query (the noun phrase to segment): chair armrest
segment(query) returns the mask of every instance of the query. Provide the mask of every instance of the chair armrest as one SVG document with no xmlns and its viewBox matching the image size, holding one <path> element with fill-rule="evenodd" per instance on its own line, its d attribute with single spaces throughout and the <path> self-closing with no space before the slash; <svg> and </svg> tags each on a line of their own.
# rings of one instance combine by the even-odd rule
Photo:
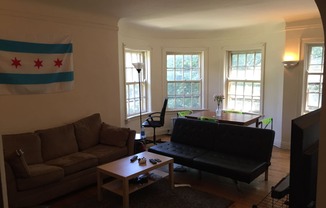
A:
<svg viewBox="0 0 326 208">
<path fill-rule="evenodd" d="M 150 113 L 146 119 L 148 122 L 153 121 L 154 121 L 154 118 L 160 118 L 160 112 L 152 112 L 154 113 Z"/>
<path fill-rule="evenodd" d="M 151 113 L 147 116 L 150 117 L 154 117 L 152 116 L 156 114 L 160 115 L 162 113 L 158 112 L 155 112 Z"/>
</svg>

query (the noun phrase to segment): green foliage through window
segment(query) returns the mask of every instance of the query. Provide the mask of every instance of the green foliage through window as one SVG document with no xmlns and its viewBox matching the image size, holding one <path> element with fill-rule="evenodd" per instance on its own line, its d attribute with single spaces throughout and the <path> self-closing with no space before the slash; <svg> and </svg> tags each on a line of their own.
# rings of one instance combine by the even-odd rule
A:
<svg viewBox="0 0 326 208">
<path fill-rule="evenodd" d="M 169 99 L 168 106 L 169 109 L 201 109 L 201 99 L 202 101 L 201 88 L 202 83 L 201 80 L 201 53 L 168 53 L 166 56 L 167 93 Z"/>
<path fill-rule="evenodd" d="M 229 62 L 227 74 L 227 81 L 226 86 L 227 92 L 226 101 L 227 105 L 226 108 L 232 110 L 236 110 L 246 112 L 260 113 L 261 109 L 261 102 L 262 94 L 261 96 L 262 68 L 262 54 L 260 50 L 255 51 L 251 51 L 229 52 Z"/>
<path fill-rule="evenodd" d="M 307 59 L 305 78 L 306 83 L 304 97 L 304 110 L 305 112 L 309 112 L 317 109 L 321 107 L 322 99 L 323 72 L 324 70 L 324 45 L 322 44 L 311 44 L 309 45 L 308 46 L 308 55 L 307 53 L 308 61 Z"/>
<path fill-rule="evenodd" d="M 126 100 L 126 111 L 127 117 L 131 116 L 138 115 L 140 111 L 139 86 L 139 75 L 137 71 L 132 64 L 139 62 L 146 63 L 146 51 L 132 50 L 126 49 L 125 54 L 125 68 Z M 141 100 L 141 106 L 142 112 L 146 112 L 148 108 L 147 107 L 147 83 L 145 78 L 146 72 L 146 67 L 141 70 L 140 77 Z"/>
</svg>

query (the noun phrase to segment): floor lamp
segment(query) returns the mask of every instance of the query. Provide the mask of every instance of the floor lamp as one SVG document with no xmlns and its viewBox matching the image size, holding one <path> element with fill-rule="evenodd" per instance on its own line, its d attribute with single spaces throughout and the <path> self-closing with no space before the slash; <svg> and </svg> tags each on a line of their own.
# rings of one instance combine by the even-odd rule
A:
<svg viewBox="0 0 326 208">
<path fill-rule="evenodd" d="M 137 63 L 132 63 L 132 64 L 136 69 L 138 73 L 138 77 L 139 89 L 139 103 L 140 113 L 139 111 L 140 115 L 139 117 L 140 125 L 140 131 L 142 131 L 142 111 L 141 98 L 141 80 L 140 82 L 141 75 L 140 75 L 142 68 L 143 70 L 144 64 L 139 62 Z M 145 136 L 141 134 L 140 137 Z M 144 132 L 140 132 L 142 133 Z M 142 137 L 141 139 L 143 139 Z"/>
</svg>

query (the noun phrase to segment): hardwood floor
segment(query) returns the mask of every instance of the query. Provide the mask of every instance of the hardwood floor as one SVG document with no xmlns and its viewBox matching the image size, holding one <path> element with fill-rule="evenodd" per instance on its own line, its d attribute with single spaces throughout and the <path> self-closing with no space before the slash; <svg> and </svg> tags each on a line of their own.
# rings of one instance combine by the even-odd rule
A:
<svg viewBox="0 0 326 208">
<path fill-rule="evenodd" d="M 290 154 L 289 150 L 280 149 L 274 146 L 272 156 L 271 165 L 269 169 L 269 177 L 268 181 L 264 181 L 264 173 L 260 176 L 251 183 L 250 184 L 239 182 L 237 186 L 241 189 L 237 191 L 237 187 L 233 180 L 205 172 L 202 172 L 202 177 L 200 178 L 197 170 L 192 169 L 188 168 L 186 172 L 175 172 L 175 183 L 182 183 L 189 184 L 195 189 L 211 193 L 235 201 L 231 208 L 251 208 L 255 204 L 259 203 L 271 190 L 272 186 L 274 186 L 284 177 L 289 174 L 290 160 Z M 160 136 L 162 141 L 168 141 L 169 137 Z"/>
<path fill-rule="evenodd" d="M 205 172 L 201 172 L 201 178 L 199 178 L 198 170 L 186 168 L 186 172 L 175 172 L 175 184 L 190 184 L 192 188 L 226 198 L 234 201 L 230 208 L 251 208 L 253 204 L 258 204 L 271 190 L 272 186 L 274 186 L 284 177 L 289 173 L 289 161 L 290 155 L 289 150 L 285 150 L 275 147 L 273 148 L 271 165 L 269 171 L 269 181 L 264 181 L 264 174 L 263 174 L 249 184 L 240 182 L 238 183 L 239 191 L 233 180 Z M 62 198 L 54 200 L 55 202 L 53 207 L 59 207 L 66 204 L 72 204 L 79 199 L 87 195 L 89 191 L 96 191 L 96 189 L 85 189 L 85 190 L 74 193 Z M 168 141 L 170 136 L 159 136 L 157 137 L 163 141 Z M 174 165 L 177 167 L 180 165 L 176 164 Z M 165 167 L 167 172 L 167 167 Z"/>
</svg>

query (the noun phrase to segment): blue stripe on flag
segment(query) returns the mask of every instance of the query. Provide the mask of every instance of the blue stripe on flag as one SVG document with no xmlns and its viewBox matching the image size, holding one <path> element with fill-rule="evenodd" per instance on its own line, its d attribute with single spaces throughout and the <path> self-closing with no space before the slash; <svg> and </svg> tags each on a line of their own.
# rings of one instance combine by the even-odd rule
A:
<svg viewBox="0 0 326 208">
<path fill-rule="evenodd" d="M 50 53 L 57 54 L 68 53 L 72 53 L 72 45 L 71 43 L 63 44 L 52 44 L 36 43 L 24 42 L 16 41 L 4 40 L 0 39 L 0 50 L 5 51 L 15 52 L 30 53 L 37 53 L 52 54 Z"/>
<path fill-rule="evenodd" d="M 58 82 L 66 82 L 73 81 L 74 79 L 74 73 L 72 72 L 62 72 L 58 73 L 40 74 L 16 74 L 4 73 L 0 73 L 0 84 L 15 84 L 19 85 L 30 84 L 46 84 Z"/>
</svg>

